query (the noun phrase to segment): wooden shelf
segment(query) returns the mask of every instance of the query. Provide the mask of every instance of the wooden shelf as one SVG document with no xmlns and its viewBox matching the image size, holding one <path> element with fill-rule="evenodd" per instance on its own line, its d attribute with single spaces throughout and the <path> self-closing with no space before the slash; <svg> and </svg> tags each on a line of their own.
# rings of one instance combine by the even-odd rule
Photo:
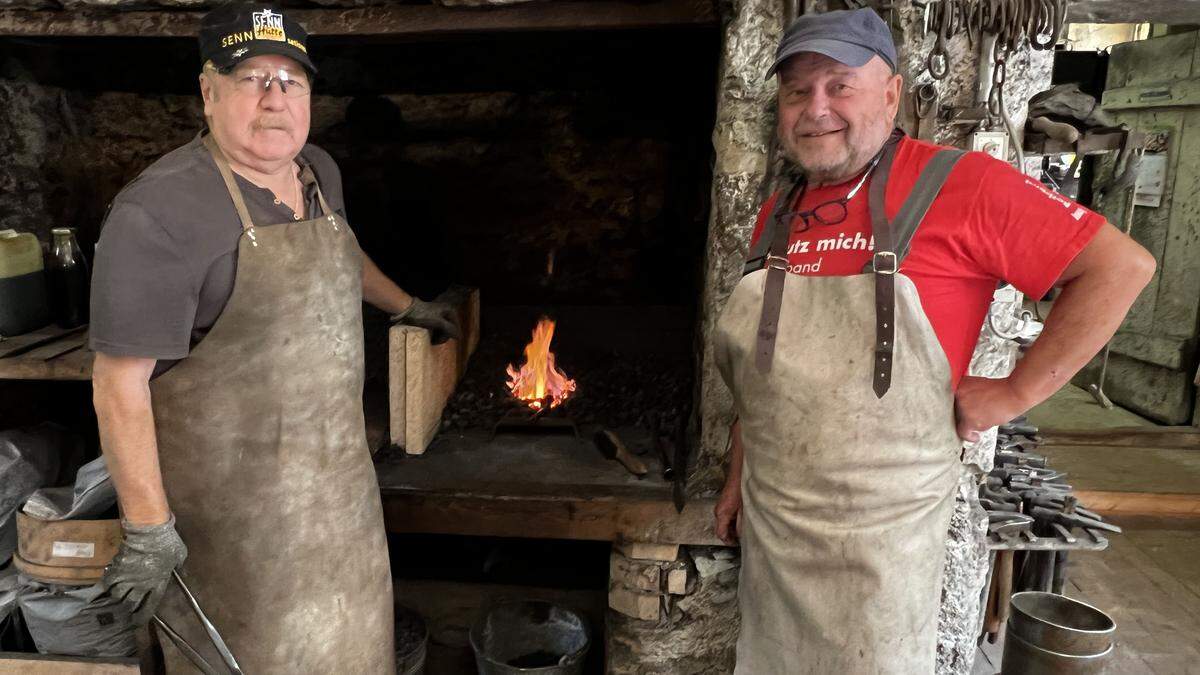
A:
<svg viewBox="0 0 1200 675">
<path fill-rule="evenodd" d="M 83 328 L 66 330 L 51 326 L 22 335 L 7 338 L 0 342 L 0 379 L 41 380 L 90 380 L 94 354 L 87 346 L 87 333 Z"/>
<path fill-rule="evenodd" d="M 1082 134 L 1077 144 L 1070 144 L 1050 139 L 1041 134 L 1033 133 L 1027 133 L 1024 151 L 1033 154 L 1049 155 L 1081 153 L 1087 155 L 1100 154 L 1119 151 L 1125 132 L 1118 131 L 1088 132 Z M 1136 146 L 1144 142 L 1144 134 L 1137 132 L 1132 132 L 1130 142 Z"/>
</svg>

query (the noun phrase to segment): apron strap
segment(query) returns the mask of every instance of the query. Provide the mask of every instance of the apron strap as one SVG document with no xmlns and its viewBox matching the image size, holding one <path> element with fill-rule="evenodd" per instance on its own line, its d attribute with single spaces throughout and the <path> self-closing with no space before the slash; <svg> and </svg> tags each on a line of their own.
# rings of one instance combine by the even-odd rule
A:
<svg viewBox="0 0 1200 675">
<path fill-rule="evenodd" d="M 334 212 L 330 207 L 325 198 L 318 182 L 315 185 L 319 204 L 322 210 L 322 216 L 331 216 Z"/>
<path fill-rule="evenodd" d="M 247 208 L 241 191 L 236 182 L 227 160 L 210 133 L 203 138 L 203 143 L 212 155 L 219 171 L 226 185 L 242 224 L 244 231 L 250 231 L 254 225 Z"/>
<path fill-rule="evenodd" d="M 872 261 L 868 263 L 869 271 L 874 273 L 875 289 L 876 338 L 872 385 L 877 398 L 881 398 L 890 389 L 894 340 L 894 274 L 900 268 L 894 252 L 892 228 L 885 211 L 886 188 L 895 154 L 895 144 L 886 149 L 870 181 L 868 199 L 875 249 Z"/>
<path fill-rule="evenodd" d="M 758 239 L 749 249 L 743 269 L 743 276 L 763 268 L 775 239 L 776 229 L 782 227 L 786 229 L 789 224 L 781 223 L 803 189 L 803 181 L 799 181 L 785 193 L 780 193 L 771 213 L 764 224 L 764 228 Z"/>
<path fill-rule="evenodd" d="M 873 378 L 873 388 L 878 398 L 882 398 L 890 388 L 894 348 L 894 316 L 895 302 L 894 277 L 907 253 L 913 236 L 932 203 L 940 191 L 956 163 L 965 154 L 962 150 L 948 149 L 937 152 L 921 173 L 916 184 L 903 204 L 893 224 L 888 221 L 884 205 L 887 180 L 894 157 L 894 146 L 883 155 L 876 177 L 883 180 L 872 179 L 869 191 L 869 205 L 875 242 L 875 254 L 863 271 L 874 273 L 876 304 L 876 339 Z"/>
<path fill-rule="evenodd" d="M 787 250 L 791 232 L 792 208 L 805 189 L 805 181 L 799 180 L 786 194 L 780 196 L 754 249 L 764 248 L 765 252 L 754 268 L 749 269 L 754 260 L 748 260 L 745 267 L 751 271 L 760 269 L 765 259 L 767 269 L 756 343 L 756 365 L 760 372 L 765 374 L 770 372 L 772 363 L 787 271 Z"/>
</svg>

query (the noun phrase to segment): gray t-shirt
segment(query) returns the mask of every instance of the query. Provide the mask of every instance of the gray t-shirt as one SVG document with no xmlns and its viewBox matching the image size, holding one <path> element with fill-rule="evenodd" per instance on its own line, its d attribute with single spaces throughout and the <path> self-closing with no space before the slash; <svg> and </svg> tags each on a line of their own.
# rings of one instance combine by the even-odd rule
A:
<svg viewBox="0 0 1200 675">
<path fill-rule="evenodd" d="M 210 153 L 199 138 L 167 154 L 150 166 L 116 196 L 106 217 L 96 249 L 92 279 L 90 339 L 91 348 L 106 355 L 157 358 L 156 377 L 188 354 L 218 319 L 233 289 L 242 227 L 231 198 Z M 321 213 L 315 190 L 318 182 L 330 208 L 345 217 L 340 171 L 331 157 L 317 146 L 305 145 L 297 159 L 306 191 L 307 218 Z M 256 228 L 293 221 L 295 215 L 269 191 L 235 175 Z"/>
</svg>

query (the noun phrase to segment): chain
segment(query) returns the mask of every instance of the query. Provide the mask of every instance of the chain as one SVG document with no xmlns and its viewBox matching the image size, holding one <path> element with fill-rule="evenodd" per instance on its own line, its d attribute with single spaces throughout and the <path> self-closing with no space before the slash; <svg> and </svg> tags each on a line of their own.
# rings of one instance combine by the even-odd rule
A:
<svg viewBox="0 0 1200 675">
<path fill-rule="evenodd" d="M 1061 34 L 1066 18 L 1067 0 L 931 0 L 925 6 L 925 33 L 936 33 L 936 40 L 925 65 L 934 79 L 943 79 L 950 71 L 947 44 L 952 37 L 965 33 L 970 44 L 975 45 L 985 34 L 996 35 L 998 48 L 1002 44 L 1008 52 L 1016 51 L 1027 43 L 1035 50 L 1053 49 Z"/>
<path fill-rule="evenodd" d="M 1005 115 L 1003 92 L 1006 81 L 1006 69 L 1008 49 L 998 38 L 993 51 L 993 60 L 992 81 L 987 100 L 987 110 L 989 117 L 988 124 L 989 128 L 995 128 Z"/>
</svg>

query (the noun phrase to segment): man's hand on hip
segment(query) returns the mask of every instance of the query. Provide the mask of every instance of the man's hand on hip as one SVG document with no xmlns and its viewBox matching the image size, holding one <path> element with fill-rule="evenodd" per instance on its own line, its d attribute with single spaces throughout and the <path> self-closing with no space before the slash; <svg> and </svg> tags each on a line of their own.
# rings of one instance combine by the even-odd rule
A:
<svg viewBox="0 0 1200 675">
<path fill-rule="evenodd" d="M 955 398 L 956 426 L 959 437 L 963 440 L 970 442 L 977 441 L 981 432 L 1008 422 L 1026 411 L 1027 406 L 1007 378 L 996 379 L 966 376 L 960 381 Z"/>
<path fill-rule="evenodd" d="M 460 331 L 457 321 L 457 315 L 453 307 L 446 303 L 432 302 L 426 302 L 414 297 L 410 306 L 404 311 L 391 317 L 393 323 L 399 323 L 424 328 L 430 331 L 432 344 L 439 344 L 449 339 L 460 339 Z"/>
<path fill-rule="evenodd" d="M 187 548 L 175 530 L 175 520 L 173 514 L 169 521 L 158 525 L 140 526 L 123 523 L 124 537 L 120 549 L 110 565 L 106 569 L 102 582 L 112 597 L 123 600 L 130 610 L 136 625 L 145 625 L 152 617 L 170 580 L 172 571 L 181 565 L 187 557 Z"/>
</svg>

